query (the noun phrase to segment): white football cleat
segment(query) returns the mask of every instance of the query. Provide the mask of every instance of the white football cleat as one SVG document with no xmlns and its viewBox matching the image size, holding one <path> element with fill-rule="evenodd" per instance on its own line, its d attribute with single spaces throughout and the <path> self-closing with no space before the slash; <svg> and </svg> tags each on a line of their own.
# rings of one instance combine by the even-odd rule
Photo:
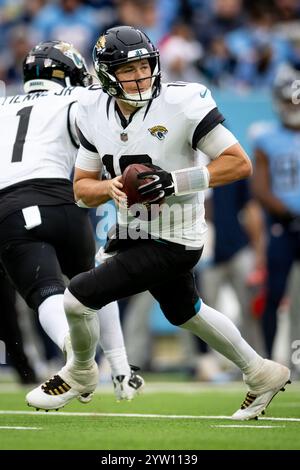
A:
<svg viewBox="0 0 300 470">
<path fill-rule="evenodd" d="M 131 366 L 131 375 L 120 375 L 112 377 L 116 399 L 117 401 L 126 400 L 130 401 L 141 391 L 145 383 L 143 378 L 135 373 L 135 372 L 140 369 L 134 366 Z"/>
<path fill-rule="evenodd" d="M 245 381 L 249 388 L 249 391 L 246 395 L 245 399 L 242 404 L 240 409 L 235 412 L 232 416 L 232 419 L 237 420 L 244 420 L 257 419 L 259 415 L 264 414 L 265 410 L 275 396 L 279 391 L 283 391 L 286 384 L 290 383 L 290 370 L 286 367 L 280 364 L 270 360 L 264 359 L 263 365 L 255 374 L 245 377 Z"/>
<path fill-rule="evenodd" d="M 93 391 L 92 393 L 84 393 L 78 396 L 77 399 L 80 403 L 85 404 L 89 403 L 92 399 L 94 395 Z"/>
<path fill-rule="evenodd" d="M 29 392 L 26 396 L 26 400 L 29 406 L 35 407 L 36 409 L 53 410 L 53 409 L 57 410 L 63 407 L 72 400 L 82 395 L 93 393 L 97 386 L 99 378 L 99 373 L 97 365 L 95 361 L 93 365 L 90 369 L 76 370 L 68 364 L 63 367 L 59 372 L 50 379 L 38 387 Z"/>
</svg>

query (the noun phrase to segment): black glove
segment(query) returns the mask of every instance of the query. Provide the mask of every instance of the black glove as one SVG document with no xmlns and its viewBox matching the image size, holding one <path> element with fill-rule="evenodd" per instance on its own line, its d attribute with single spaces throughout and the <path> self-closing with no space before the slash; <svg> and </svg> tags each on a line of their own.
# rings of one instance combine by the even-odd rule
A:
<svg viewBox="0 0 300 470">
<path fill-rule="evenodd" d="M 143 197 L 147 198 L 147 203 L 150 204 L 160 203 L 164 198 L 174 194 L 175 191 L 173 179 L 171 174 L 157 166 L 147 164 L 151 170 L 138 174 L 138 179 L 151 179 L 154 181 L 143 184 L 139 187 L 138 191 Z"/>
</svg>

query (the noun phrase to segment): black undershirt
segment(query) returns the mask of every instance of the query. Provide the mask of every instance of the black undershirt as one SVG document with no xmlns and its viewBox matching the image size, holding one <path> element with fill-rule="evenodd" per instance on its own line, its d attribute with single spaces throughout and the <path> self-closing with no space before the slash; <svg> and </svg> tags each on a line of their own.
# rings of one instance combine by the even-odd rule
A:
<svg viewBox="0 0 300 470">
<path fill-rule="evenodd" d="M 140 108 L 135 109 L 130 115 L 128 121 L 120 109 L 117 102 L 115 102 L 115 109 L 120 119 L 121 124 L 124 129 L 129 125 L 132 120 L 133 117 Z"/>
</svg>

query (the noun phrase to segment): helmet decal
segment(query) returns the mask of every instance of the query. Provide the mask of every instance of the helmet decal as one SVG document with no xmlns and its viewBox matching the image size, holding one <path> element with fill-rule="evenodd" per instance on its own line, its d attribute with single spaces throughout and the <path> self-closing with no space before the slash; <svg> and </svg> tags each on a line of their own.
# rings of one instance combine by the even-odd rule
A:
<svg viewBox="0 0 300 470">
<path fill-rule="evenodd" d="M 103 35 L 101 36 L 100 36 L 96 44 L 96 48 L 99 49 L 103 49 L 105 48 L 106 40 L 104 35 Z"/>
<path fill-rule="evenodd" d="M 138 57 L 143 56 L 145 57 L 148 53 L 147 49 L 143 48 L 142 49 L 138 49 L 130 51 L 128 53 L 127 57 L 130 58 L 140 58 Z"/>
</svg>

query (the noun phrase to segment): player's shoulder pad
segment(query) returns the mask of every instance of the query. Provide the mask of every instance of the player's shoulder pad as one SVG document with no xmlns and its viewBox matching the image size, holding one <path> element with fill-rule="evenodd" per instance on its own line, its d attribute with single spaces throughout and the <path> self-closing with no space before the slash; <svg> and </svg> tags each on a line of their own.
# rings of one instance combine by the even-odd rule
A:
<svg viewBox="0 0 300 470">
<path fill-rule="evenodd" d="M 190 102 L 196 98 L 204 105 L 206 101 L 211 99 L 211 93 L 209 89 L 204 85 L 196 83 L 176 82 L 172 82 L 164 85 L 165 92 L 164 90 L 165 101 L 170 104 L 173 104 L 181 106 L 184 108 L 188 102 Z"/>
</svg>

